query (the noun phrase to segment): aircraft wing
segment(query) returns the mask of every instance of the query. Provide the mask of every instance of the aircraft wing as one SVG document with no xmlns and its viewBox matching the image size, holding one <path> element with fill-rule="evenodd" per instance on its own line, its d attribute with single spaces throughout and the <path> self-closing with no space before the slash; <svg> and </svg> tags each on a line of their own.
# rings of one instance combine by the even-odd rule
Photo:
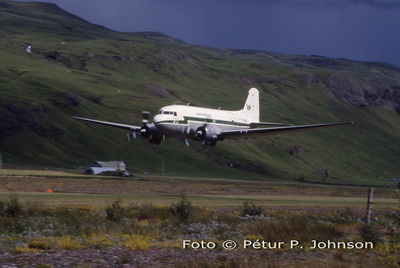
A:
<svg viewBox="0 0 400 268">
<path fill-rule="evenodd" d="M 349 124 L 353 124 L 353 122 L 341 122 L 339 123 L 316 124 L 308 125 L 296 125 L 276 127 L 262 128 L 253 128 L 240 130 L 236 130 L 222 131 L 219 136 L 219 137 L 223 139 L 245 138 L 264 135 L 281 133 L 284 132 L 317 128 L 329 127 L 333 126 Z"/>
<path fill-rule="evenodd" d="M 80 120 L 98 124 L 103 125 L 109 126 L 122 129 L 134 131 L 138 132 L 139 131 L 141 127 L 139 126 L 130 125 L 124 124 L 116 123 L 105 121 L 96 120 L 85 118 L 78 117 L 74 116 L 71 116 L 72 118 Z"/>
<path fill-rule="evenodd" d="M 278 123 L 261 122 L 257 122 L 255 123 L 250 123 L 250 128 L 254 128 L 270 126 L 293 126 L 292 124 Z"/>
</svg>

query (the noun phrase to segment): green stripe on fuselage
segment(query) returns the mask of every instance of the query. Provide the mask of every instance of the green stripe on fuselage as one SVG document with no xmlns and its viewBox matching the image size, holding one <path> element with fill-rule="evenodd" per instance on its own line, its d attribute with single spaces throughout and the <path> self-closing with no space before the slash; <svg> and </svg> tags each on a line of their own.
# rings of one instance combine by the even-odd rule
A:
<svg viewBox="0 0 400 268">
<path fill-rule="evenodd" d="M 235 121 L 218 120 L 205 118 L 191 117 L 184 117 L 184 120 L 177 121 L 173 120 L 168 120 L 157 122 L 160 123 L 169 123 L 188 124 L 188 121 L 192 121 L 205 123 L 209 123 L 222 124 L 236 126 L 245 126 L 249 127 L 250 125 L 245 123 L 233 122 Z"/>
</svg>

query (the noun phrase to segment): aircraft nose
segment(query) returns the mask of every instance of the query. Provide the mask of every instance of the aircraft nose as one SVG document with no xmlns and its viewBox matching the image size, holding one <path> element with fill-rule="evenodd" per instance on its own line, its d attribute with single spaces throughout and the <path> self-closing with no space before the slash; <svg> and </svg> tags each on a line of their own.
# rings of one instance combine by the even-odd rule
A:
<svg viewBox="0 0 400 268">
<path fill-rule="evenodd" d="M 156 124 L 160 122 L 161 120 L 162 122 L 162 115 L 158 114 L 155 116 L 154 115 L 153 122 L 155 124 Z"/>
</svg>

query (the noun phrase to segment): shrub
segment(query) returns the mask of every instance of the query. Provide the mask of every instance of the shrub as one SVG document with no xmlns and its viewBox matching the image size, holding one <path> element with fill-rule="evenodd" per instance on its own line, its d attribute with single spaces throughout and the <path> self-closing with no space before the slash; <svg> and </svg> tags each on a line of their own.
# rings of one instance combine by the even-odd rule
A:
<svg viewBox="0 0 400 268">
<path fill-rule="evenodd" d="M 121 202 L 122 204 L 122 201 L 118 199 L 108 205 L 105 211 L 106 213 L 106 219 L 110 221 L 119 222 L 121 222 L 124 218 L 125 220 L 126 213 L 126 209 L 122 207 Z"/>
<path fill-rule="evenodd" d="M 378 242 L 383 242 L 382 238 L 382 234 L 379 231 L 377 226 L 376 225 L 368 224 L 363 224 L 359 229 L 359 233 L 360 235 L 365 241 L 372 242 L 375 244 L 380 243 Z"/>
<path fill-rule="evenodd" d="M 259 216 L 263 214 L 263 209 L 259 204 L 258 206 L 251 201 L 244 201 L 241 210 L 240 214 L 244 217 L 247 216 Z"/>
<path fill-rule="evenodd" d="M 14 218 L 18 216 L 23 212 L 23 208 L 18 199 L 16 195 L 12 194 L 7 201 L 0 201 L 0 216 L 7 217 L 12 217 Z"/>
<path fill-rule="evenodd" d="M 171 204 L 171 210 L 172 214 L 180 220 L 182 221 L 186 221 L 187 220 L 192 216 L 193 212 L 193 207 L 190 201 L 189 201 L 184 193 L 181 194 L 181 199 L 179 202 Z"/>
</svg>

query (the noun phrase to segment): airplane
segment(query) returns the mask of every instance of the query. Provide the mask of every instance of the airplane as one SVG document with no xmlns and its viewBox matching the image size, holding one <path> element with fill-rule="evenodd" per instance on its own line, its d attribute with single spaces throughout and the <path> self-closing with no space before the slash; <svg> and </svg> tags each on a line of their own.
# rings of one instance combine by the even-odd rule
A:
<svg viewBox="0 0 400 268">
<path fill-rule="evenodd" d="M 98 124 L 132 131 L 134 136 L 138 133 L 143 138 L 147 139 L 150 143 L 158 145 L 167 137 L 172 137 L 183 138 L 187 146 L 190 146 L 188 139 L 201 141 L 210 146 L 215 146 L 218 141 L 222 141 L 226 139 L 236 139 L 253 137 L 262 135 L 273 134 L 291 131 L 328 127 L 340 125 L 352 124 L 355 122 L 345 122 L 303 125 L 296 125 L 280 123 L 259 122 L 260 115 L 259 92 L 256 88 L 251 88 L 248 93 L 248 96 L 242 109 L 235 111 L 197 107 L 186 105 L 173 105 L 162 107 L 150 123 L 149 120 L 149 112 L 143 111 L 142 125 L 140 126 L 116 123 L 85 118 L 74 116 L 70 116 L 76 119 Z"/>
</svg>

